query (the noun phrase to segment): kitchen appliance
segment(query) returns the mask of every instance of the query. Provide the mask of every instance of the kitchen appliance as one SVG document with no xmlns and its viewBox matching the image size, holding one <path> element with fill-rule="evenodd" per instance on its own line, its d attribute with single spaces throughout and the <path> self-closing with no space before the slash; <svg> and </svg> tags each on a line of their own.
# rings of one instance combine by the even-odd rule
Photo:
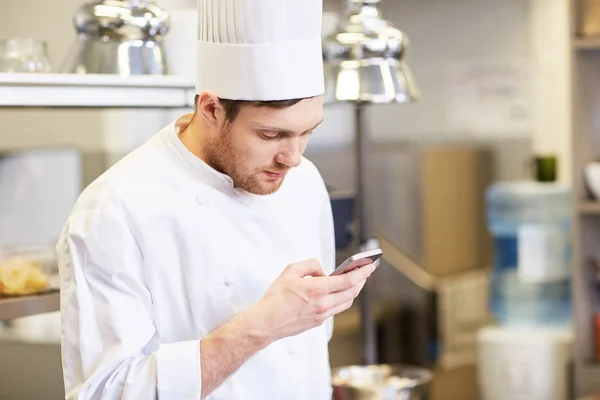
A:
<svg viewBox="0 0 600 400">
<path fill-rule="evenodd" d="M 83 4 L 75 14 L 74 22 L 78 35 L 76 40 L 60 68 L 61 73 L 92 74 L 115 74 L 123 76 L 136 75 L 168 75 L 168 65 L 163 40 L 168 31 L 169 25 L 168 14 L 156 5 L 155 0 L 101 0 Z"/>
<path fill-rule="evenodd" d="M 371 206 L 369 185 L 370 145 L 365 126 L 366 104 L 401 103 L 408 103 L 417 99 L 420 94 L 415 81 L 404 59 L 408 43 L 407 36 L 382 19 L 380 8 L 380 0 L 348 0 L 345 15 L 341 20 L 336 31 L 323 39 L 323 51 L 325 78 L 325 93 L 324 98 L 326 103 L 347 102 L 355 103 L 357 171 L 357 184 L 356 199 L 359 223 L 358 230 L 358 240 L 361 251 L 373 250 L 379 247 L 371 232 Z M 370 306 L 370 284 L 366 283 L 359 298 L 361 310 L 361 325 L 363 330 L 364 356 L 365 364 L 374 364 L 378 361 L 375 323 Z"/>
<path fill-rule="evenodd" d="M 354 212 L 355 204 L 354 193 L 350 191 L 344 191 L 340 190 L 328 189 L 334 222 L 335 243 L 336 249 L 344 249 L 348 247 L 352 241 L 354 234 Z"/>
<path fill-rule="evenodd" d="M 351 366 L 334 369 L 332 377 L 333 391 L 333 400 L 424 400 L 432 377 L 430 372 L 425 369 L 398 365 L 371 365 L 369 366 Z"/>
</svg>

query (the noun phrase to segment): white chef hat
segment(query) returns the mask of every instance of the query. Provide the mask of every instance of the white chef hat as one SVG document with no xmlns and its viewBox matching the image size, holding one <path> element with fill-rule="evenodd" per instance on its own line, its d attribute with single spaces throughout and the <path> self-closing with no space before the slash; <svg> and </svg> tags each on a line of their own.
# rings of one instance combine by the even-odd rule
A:
<svg viewBox="0 0 600 400">
<path fill-rule="evenodd" d="M 265 101 L 313 97 L 324 93 L 324 83 L 321 38 L 322 0 L 198 0 L 199 26 L 197 45 L 196 94 L 208 91 L 224 99 Z"/>
</svg>

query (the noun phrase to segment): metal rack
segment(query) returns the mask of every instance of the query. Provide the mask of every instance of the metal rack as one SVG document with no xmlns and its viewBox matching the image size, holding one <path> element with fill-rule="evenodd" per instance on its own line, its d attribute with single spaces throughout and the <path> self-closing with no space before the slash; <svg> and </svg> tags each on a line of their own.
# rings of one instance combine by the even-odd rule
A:
<svg viewBox="0 0 600 400">
<path fill-rule="evenodd" d="M 173 76 L 134 76 L 124 77 L 113 75 L 38 74 L 14 73 L 0 73 L 0 107 L 84 108 L 181 108 L 193 106 L 195 91 L 193 83 L 185 78 Z"/>
<path fill-rule="evenodd" d="M 33 315 L 51 312 L 58 311 L 60 307 L 60 295 L 58 291 L 53 291 L 36 295 L 16 297 L 6 298 L 0 298 L 0 321 Z"/>
<path fill-rule="evenodd" d="M 600 147 L 597 140 L 598 130 L 597 118 L 598 114 L 600 79 L 599 69 L 600 63 L 600 37 L 587 37 L 580 34 L 582 18 L 585 12 L 583 0 L 569 0 L 570 51 L 571 83 L 571 98 L 572 104 L 570 121 L 572 133 L 571 146 L 575 198 L 573 203 L 574 233 L 573 302 L 575 336 L 574 357 L 575 395 L 580 398 L 600 391 L 600 361 L 595 356 L 593 319 L 596 312 L 593 303 L 593 290 L 589 282 L 589 263 L 594 260 L 600 260 L 600 249 L 597 244 L 597 240 L 600 236 L 600 202 L 590 199 L 583 177 L 583 169 L 587 162 L 597 159 L 600 154 Z"/>
<path fill-rule="evenodd" d="M 132 76 L 124 77 L 113 75 L 40 74 L 10 73 L 0 73 L 0 109 L 22 108 L 69 109 L 84 109 L 97 108 L 101 109 L 180 108 L 188 108 L 193 107 L 195 92 L 194 83 L 184 78 L 173 76 Z M 0 298 L 0 321 L 49 312 L 58 311 L 60 307 L 60 295 L 58 291 L 52 291 L 43 294 L 8 298 Z"/>
</svg>

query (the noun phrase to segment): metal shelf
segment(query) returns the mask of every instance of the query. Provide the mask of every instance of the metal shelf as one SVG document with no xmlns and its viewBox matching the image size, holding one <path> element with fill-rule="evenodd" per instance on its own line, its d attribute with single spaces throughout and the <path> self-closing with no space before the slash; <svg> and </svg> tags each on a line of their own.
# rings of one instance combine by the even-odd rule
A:
<svg viewBox="0 0 600 400">
<path fill-rule="evenodd" d="M 572 44 L 573 48 L 578 50 L 585 51 L 589 51 L 600 50 L 600 37 L 580 37 L 573 39 Z"/>
<path fill-rule="evenodd" d="M 584 398 L 578 399 L 581 400 L 600 400 L 600 392 L 599 394 L 593 395 Z"/>
<path fill-rule="evenodd" d="M 101 108 L 185 108 L 193 106 L 195 91 L 193 83 L 187 79 L 175 76 L 137 76 L 123 77 L 115 75 L 103 75 L 53 74 L 0 73 L 0 107 L 88 108 L 92 107 Z"/>
<path fill-rule="evenodd" d="M 6 298 L 0 298 L 0 320 L 7 320 L 32 315 L 56 311 L 60 310 L 60 295 L 58 291 L 51 292 L 37 295 Z"/>
<path fill-rule="evenodd" d="M 583 200 L 578 203 L 578 211 L 582 214 L 600 214 L 600 203 L 599 201 L 587 200 Z"/>
<path fill-rule="evenodd" d="M 600 393 L 600 364 L 596 363 L 580 363 L 576 365 L 576 383 L 579 389 L 578 392 L 582 393 L 586 396 L 596 393 Z M 588 400 L 587 398 L 582 400 Z"/>
</svg>

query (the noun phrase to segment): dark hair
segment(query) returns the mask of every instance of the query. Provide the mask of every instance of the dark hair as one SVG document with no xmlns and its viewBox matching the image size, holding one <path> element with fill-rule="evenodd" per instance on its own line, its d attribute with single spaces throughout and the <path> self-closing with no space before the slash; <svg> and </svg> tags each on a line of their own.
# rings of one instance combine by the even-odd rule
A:
<svg viewBox="0 0 600 400">
<path fill-rule="evenodd" d="M 241 100 L 221 99 L 220 97 L 220 101 L 223 106 L 225 110 L 226 116 L 228 121 L 231 122 L 236 118 L 239 112 L 243 106 L 263 107 L 278 108 L 280 109 L 290 107 L 294 105 L 303 100 L 303 99 L 276 100 L 270 101 L 255 101 Z M 197 105 L 199 95 L 196 95 L 195 100 L 195 105 Z"/>
</svg>

